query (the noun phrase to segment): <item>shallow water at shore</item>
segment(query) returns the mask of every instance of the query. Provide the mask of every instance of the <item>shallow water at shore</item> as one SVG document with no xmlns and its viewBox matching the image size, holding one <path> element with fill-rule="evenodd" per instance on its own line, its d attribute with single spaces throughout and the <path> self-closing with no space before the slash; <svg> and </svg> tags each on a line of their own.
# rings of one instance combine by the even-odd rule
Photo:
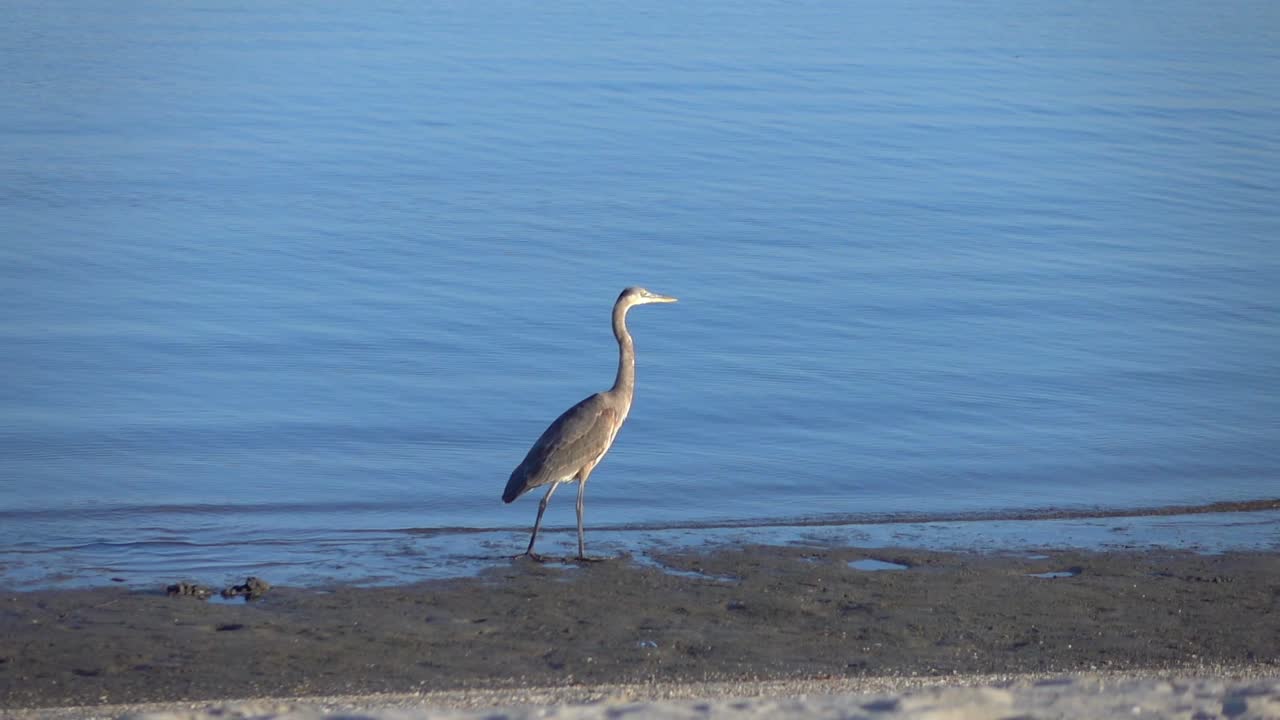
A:
<svg viewBox="0 0 1280 720">
<path fill-rule="evenodd" d="M 300 529 L 296 534 L 258 535 L 237 538 L 209 533 L 207 544 L 193 531 L 145 531 L 153 537 L 134 543 L 87 542 L 52 548 L 15 546 L 0 549 L 0 585 L 16 590 L 102 586 L 116 584 L 153 589 L 181 579 L 219 585 L 257 575 L 279 585 L 322 586 L 340 583 L 363 585 L 398 585 L 432 578 L 466 577 L 503 564 L 526 547 L 528 528 L 399 528 L 352 530 Z M 1162 548 L 1207 553 L 1280 549 L 1280 500 L 1276 501 L 1192 508 L 1160 508 L 1137 514 L 1084 512 L 1009 513 L 852 519 L 840 518 L 726 522 L 718 525 L 603 526 L 587 528 L 588 554 L 605 557 L 631 556 L 646 562 L 651 554 L 681 550 L 704 552 L 746 544 L 889 547 L 988 552 L 1028 552 L 1040 549 L 1112 550 Z M 577 552 L 574 527 L 550 526 L 540 536 L 539 551 L 552 556 L 571 556 Z"/>
</svg>

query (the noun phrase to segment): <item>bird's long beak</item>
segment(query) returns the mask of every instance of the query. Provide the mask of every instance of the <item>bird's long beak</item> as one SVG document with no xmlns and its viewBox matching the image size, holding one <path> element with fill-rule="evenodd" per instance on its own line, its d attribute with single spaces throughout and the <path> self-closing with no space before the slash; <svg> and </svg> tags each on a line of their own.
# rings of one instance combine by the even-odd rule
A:
<svg viewBox="0 0 1280 720">
<path fill-rule="evenodd" d="M 673 303 L 679 301 L 676 297 L 659 294 L 657 293 L 649 292 L 645 299 L 647 302 L 658 303 Z"/>
</svg>

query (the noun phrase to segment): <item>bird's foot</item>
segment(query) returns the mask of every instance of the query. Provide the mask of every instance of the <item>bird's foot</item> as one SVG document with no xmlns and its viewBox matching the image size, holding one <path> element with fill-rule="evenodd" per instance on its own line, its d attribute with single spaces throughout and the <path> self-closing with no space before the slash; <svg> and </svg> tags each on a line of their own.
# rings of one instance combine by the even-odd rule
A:
<svg viewBox="0 0 1280 720">
<path fill-rule="evenodd" d="M 578 555 L 575 559 L 576 562 L 583 563 L 593 563 L 606 561 L 609 558 L 601 557 L 597 557 L 582 555 Z"/>
</svg>

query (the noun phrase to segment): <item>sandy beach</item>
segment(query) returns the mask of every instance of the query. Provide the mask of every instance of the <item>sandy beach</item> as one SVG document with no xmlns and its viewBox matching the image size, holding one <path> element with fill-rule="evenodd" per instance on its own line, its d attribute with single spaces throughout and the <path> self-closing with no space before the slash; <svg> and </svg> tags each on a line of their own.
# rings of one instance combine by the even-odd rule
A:
<svg viewBox="0 0 1280 720">
<path fill-rule="evenodd" d="M 518 720 L 553 717 L 568 720 L 613 720 L 624 716 L 671 719 L 758 718 L 804 720 L 986 720 L 996 718 L 1093 720 L 1108 717 L 1131 716 L 1196 719 L 1271 720 L 1280 716 L 1280 678 L 1228 673 L 1226 677 L 1204 678 L 1142 673 L 1085 673 L 1051 676 L 1029 675 L 972 675 L 941 678 L 847 678 L 823 680 L 607 685 L 345 696 L 321 696 L 202 702 L 109 705 L 21 710 L 5 715 L 13 720 L 81 720 L 85 718 L 123 718 L 127 720 L 321 720 Z"/>
<path fill-rule="evenodd" d="M 1085 673 L 1150 677 L 1271 678 L 1280 674 L 1280 556 L 1248 552 L 1210 556 L 1181 552 L 1051 552 L 993 555 L 905 550 L 756 546 L 705 554 L 678 552 L 654 556 L 660 566 L 635 564 L 624 558 L 579 564 L 510 560 L 475 578 L 435 581 L 402 587 L 273 588 L 255 602 L 215 603 L 125 587 L 4 594 L 0 652 L 0 709 L 397 693 L 484 692 L 491 706 L 516 704 L 530 688 L 654 687 L 733 682 L 739 689 L 769 682 L 854 683 L 829 686 L 828 692 L 876 692 L 884 687 L 857 683 L 887 677 L 931 683 L 967 677 L 1046 677 Z M 905 568 L 865 570 L 867 559 Z"/>
</svg>

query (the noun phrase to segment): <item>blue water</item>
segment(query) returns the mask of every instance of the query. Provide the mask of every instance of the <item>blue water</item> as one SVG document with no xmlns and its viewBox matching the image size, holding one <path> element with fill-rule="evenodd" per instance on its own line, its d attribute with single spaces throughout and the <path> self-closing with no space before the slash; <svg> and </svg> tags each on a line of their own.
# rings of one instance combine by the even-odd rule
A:
<svg viewBox="0 0 1280 720">
<path fill-rule="evenodd" d="M 10 2 L 0 29 L 0 518 L 0 582 L 18 586 L 263 572 L 270 578 L 348 577 L 353 533 L 377 534 L 379 558 L 417 554 L 416 568 L 521 549 L 537 501 L 499 502 L 506 477 L 547 423 L 567 406 L 611 383 L 616 361 L 608 310 L 621 287 L 639 283 L 682 300 L 631 312 L 639 356 L 637 399 L 627 426 L 587 489 L 587 531 L 649 524 L 694 529 L 723 520 L 779 521 L 1045 509 L 1138 508 L 1280 497 L 1280 6 L 1265 2 L 1126 4 L 1079 2 L 768 3 L 696 2 L 190 4 Z M 562 490 L 547 516 L 551 528 L 573 524 L 572 490 Z M 572 534 L 551 533 L 547 548 L 571 548 Z M 472 529 L 499 534 L 474 548 Z M 1280 512 L 1264 530 L 1280 539 Z"/>
</svg>

